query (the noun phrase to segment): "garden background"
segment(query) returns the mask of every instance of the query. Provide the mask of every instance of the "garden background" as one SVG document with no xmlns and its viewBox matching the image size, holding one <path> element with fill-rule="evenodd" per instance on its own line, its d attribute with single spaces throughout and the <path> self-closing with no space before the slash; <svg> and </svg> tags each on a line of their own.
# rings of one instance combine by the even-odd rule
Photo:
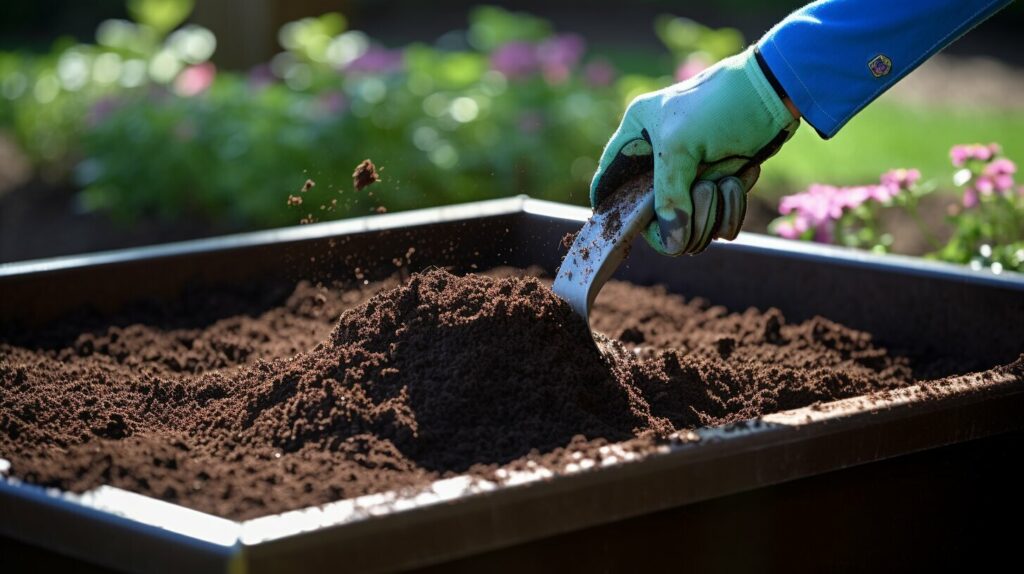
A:
<svg viewBox="0 0 1024 574">
<path fill-rule="evenodd" d="M 38 0 L 6 5 L 0 23 L 0 262 L 129 246 L 522 194 L 583 205 L 600 150 L 632 97 L 689 76 L 722 57 L 738 51 L 803 2 L 726 0 L 701 3 L 655 0 L 621 3 L 516 1 L 479 5 L 464 1 L 364 0 L 96 0 Z M 802 202 L 790 200 L 786 234 L 888 252 L 927 254 L 996 271 L 1024 268 L 1024 204 L 1011 161 L 1024 157 L 1024 59 L 1017 39 L 1024 12 L 1017 2 L 929 62 L 855 118 L 837 137 L 825 143 L 807 125 L 766 167 L 753 194 L 745 230 L 779 232 L 780 199 L 799 192 L 864 197 L 814 225 L 828 225 L 829 236 L 791 231 Z M 359 194 L 351 186 L 352 168 L 367 157 L 382 167 L 382 182 Z M 894 194 L 871 192 L 880 175 L 898 167 L 916 170 L 913 183 L 902 179 Z M 950 157 L 954 145 L 999 143 L 989 157 Z M 317 186 L 300 193 L 307 178 Z"/>
</svg>

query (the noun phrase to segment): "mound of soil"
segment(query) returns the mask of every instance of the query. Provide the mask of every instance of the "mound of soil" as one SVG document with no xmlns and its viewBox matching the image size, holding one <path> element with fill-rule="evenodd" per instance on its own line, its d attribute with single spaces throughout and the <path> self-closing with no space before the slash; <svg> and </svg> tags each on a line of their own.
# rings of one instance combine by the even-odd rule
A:
<svg viewBox="0 0 1024 574">
<path fill-rule="evenodd" d="M 689 301 L 660 289 L 610 282 L 594 308 L 595 327 L 617 340 L 615 352 L 602 356 L 592 346 L 585 326 L 542 280 L 513 271 L 460 277 L 435 269 L 400 284 L 395 280 L 351 289 L 329 289 L 302 283 L 276 304 L 261 295 L 249 309 L 218 299 L 233 315 L 190 303 L 191 319 L 182 323 L 183 310 L 125 315 L 107 323 L 71 323 L 29 335 L 6 335 L 0 345 L 0 456 L 11 461 L 11 475 L 30 482 L 79 492 L 106 483 L 231 518 L 248 518 L 369 493 L 419 485 L 456 472 L 490 472 L 503 465 L 546 464 L 558 456 L 618 440 L 652 445 L 678 430 L 733 422 L 776 411 L 915 383 L 909 362 L 874 344 L 870 336 L 820 318 L 792 325 L 776 310 L 733 313 L 702 300 Z"/>
</svg>

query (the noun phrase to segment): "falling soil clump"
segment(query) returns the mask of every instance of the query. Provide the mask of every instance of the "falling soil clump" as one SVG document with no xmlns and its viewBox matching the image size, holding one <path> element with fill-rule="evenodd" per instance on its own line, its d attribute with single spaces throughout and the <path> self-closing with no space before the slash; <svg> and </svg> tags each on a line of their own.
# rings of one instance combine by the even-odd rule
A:
<svg viewBox="0 0 1024 574">
<path fill-rule="evenodd" d="M 498 469 L 540 465 L 560 469 L 567 460 L 623 440 L 640 452 L 675 436 L 676 431 L 738 422 L 764 414 L 914 384 L 910 363 L 874 343 L 871 336 L 821 318 L 790 324 L 778 310 L 731 312 L 702 300 L 686 300 L 663 290 L 610 281 L 593 309 L 595 327 L 618 341 L 604 357 L 592 348 L 586 326 L 544 281 L 512 269 L 465 277 L 436 270 L 344 290 L 301 283 L 292 290 L 259 291 L 249 306 L 221 298 L 216 305 L 184 304 L 161 313 L 129 312 L 110 321 L 72 321 L 36 332 L 0 334 L 0 457 L 10 460 L 10 475 L 31 483 L 80 492 L 105 483 L 230 518 L 243 519 L 386 490 L 417 487 L 454 473 L 494 474 Z M 1024 366 L 1020 361 L 1002 369 L 1021 377 Z"/>
<path fill-rule="evenodd" d="M 380 176 L 375 166 L 369 158 L 358 164 L 353 173 L 353 184 L 356 191 L 360 191 L 373 184 L 380 181 Z"/>
</svg>

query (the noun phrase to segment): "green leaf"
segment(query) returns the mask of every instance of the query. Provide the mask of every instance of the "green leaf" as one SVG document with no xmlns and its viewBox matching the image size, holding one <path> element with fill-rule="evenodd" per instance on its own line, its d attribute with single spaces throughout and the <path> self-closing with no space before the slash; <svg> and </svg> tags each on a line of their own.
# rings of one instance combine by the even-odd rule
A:
<svg viewBox="0 0 1024 574">
<path fill-rule="evenodd" d="M 745 40 L 741 32 L 733 28 L 712 29 L 686 18 L 663 15 L 657 18 L 655 22 L 655 30 L 657 35 L 678 60 L 682 60 L 694 53 L 704 53 L 713 62 L 737 53 L 741 51 L 745 45 Z"/>
<path fill-rule="evenodd" d="M 487 70 L 488 63 L 485 57 L 477 53 L 469 52 L 442 52 L 420 44 L 408 47 L 405 51 L 405 61 L 408 68 L 427 75 L 434 81 L 437 88 L 444 90 L 456 90 L 465 88 L 479 81 Z"/>
<path fill-rule="evenodd" d="M 514 12 L 495 6 L 482 6 L 473 10 L 470 16 L 469 40 L 474 47 L 483 51 L 490 51 L 508 42 L 516 41 L 535 42 L 549 37 L 552 33 L 552 27 L 548 22 L 540 18 L 524 13 Z"/>
<path fill-rule="evenodd" d="M 163 36 L 184 22 L 192 12 L 195 0 L 127 0 L 127 8 L 130 14 L 135 21 L 153 28 Z"/>
<path fill-rule="evenodd" d="M 322 63 L 326 61 L 327 48 L 332 40 L 347 29 L 347 20 L 342 14 L 335 12 L 330 12 L 317 17 L 309 17 L 287 23 L 282 27 L 279 33 L 279 41 L 284 48 L 290 51 L 299 53 L 306 58 Z"/>
</svg>

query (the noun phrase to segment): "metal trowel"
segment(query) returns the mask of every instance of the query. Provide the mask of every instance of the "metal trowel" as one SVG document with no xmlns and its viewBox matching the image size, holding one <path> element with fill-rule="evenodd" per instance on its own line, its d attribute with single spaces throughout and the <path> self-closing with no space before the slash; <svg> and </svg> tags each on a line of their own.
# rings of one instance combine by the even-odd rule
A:
<svg viewBox="0 0 1024 574">
<path fill-rule="evenodd" d="M 653 178 L 650 173 L 632 179 L 600 203 L 592 216 L 577 234 L 559 269 L 552 288 L 555 293 L 569 304 L 575 312 L 581 316 L 589 327 L 589 316 L 593 303 L 601 289 L 626 257 L 635 238 L 654 219 L 654 199 Z M 600 350 L 599 340 L 604 336 L 596 336 L 591 330 L 591 335 Z"/>
</svg>

